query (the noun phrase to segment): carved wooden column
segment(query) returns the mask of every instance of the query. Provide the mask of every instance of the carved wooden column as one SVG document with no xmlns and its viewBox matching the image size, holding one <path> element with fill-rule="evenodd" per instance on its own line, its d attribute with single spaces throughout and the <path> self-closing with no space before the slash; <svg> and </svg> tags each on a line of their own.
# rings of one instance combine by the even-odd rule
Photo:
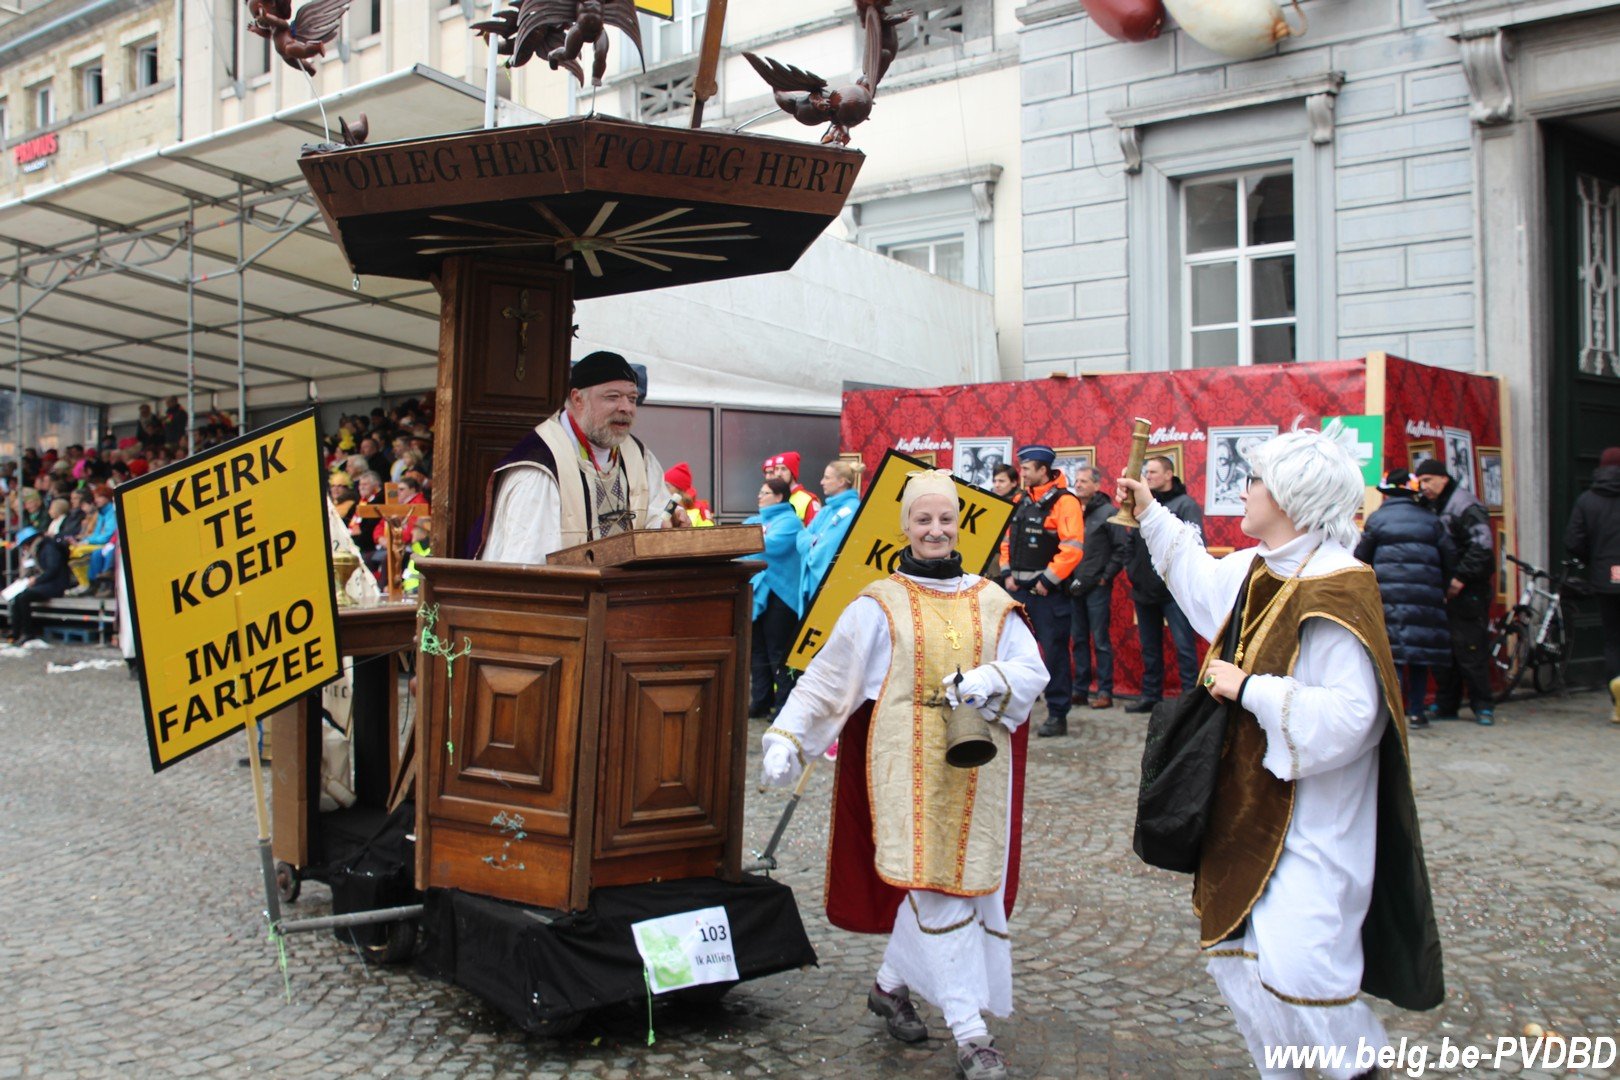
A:
<svg viewBox="0 0 1620 1080">
<path fill-rule="evenodd" d="M 537 422 L 563 406 L 572 338 L 572 275 L 568 270 L 461 256 L 445 259 L 435 283 L 441 295 L 439 366 L 436 399 L 432 544 L 434 552 L 445 557 L 466 557 L 470 533 L 483 511 L 487 480 L 493 467 Z"/>
</svg>

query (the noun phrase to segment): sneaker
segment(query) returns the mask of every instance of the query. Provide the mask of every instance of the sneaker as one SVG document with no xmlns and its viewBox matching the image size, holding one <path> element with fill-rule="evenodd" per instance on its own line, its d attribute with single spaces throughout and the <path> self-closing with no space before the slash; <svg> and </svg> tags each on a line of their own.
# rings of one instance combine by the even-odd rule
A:
<svg viewBox="0 0 1620 1080">
<path fill-rule="evenodd" d="M 1113 707 L 1113 699 L 1111 693 L 1099 693 L 1091 696 L 1087 706 L 1094 709 L 1104 709 Z"/>
<path fill-rule="evenodd" d="M 1124 708 L 1124 712 L 1128 714 L 1148 714 L 1152 712 L 1153 708 L 1157 701 L 1139 698 L 1136 702 Z"/>
<path fill-rule="evenodd" d="M 829 761 L 836 761 L 838 754 L 838 741 L 835 739 L 827 748 L 824 752 L 825 759 Z"/>
<path fill-rule="evenodd" d="M 1037 731 L 1037 737 L 1043 738 L 1067 735 L 1067 728 L 1066 717 L 1049 716 L 1047 720 Z"/>
<path fill-rule="evenodd" d="M 957 1063 L 959 1074 L 967 1080 L 1006 1080 L 1008 1075 L 1004 1056 L 995 1047 L 993 1038 L 976 1036 L 957 1046 Z"/>
<path fill-rule="evenodd" d="M 1476 714 L 1477 723 L 1481 726 L 1490 726 L 1494 725 L 1494 710 L 1486 708 L 1478 711 Z"/>
<path fill-rule="evenodd" d="M 1411 714 L 1406 717 L 1408 730 L 1420 730 L 1428 728 L 1430 725 L 1429 720 L 1420 714 Z"/>
<path fill-rule="evenodd" d="M 1424 717 L 1430 721 L 1454 721 L 1460 719 L 1459 710 L 1455 708 L 1449 710 L 1443 714 L 1437 705 L 1431 704 L 1424 708 Z"/>
<path fill-rule="evenodd" d="M 874 984 L 869 992 L 867 1002 L 869 1011 L 885 1019 L 887 1029 L 891 1036 L 903 1042 L 912 1043 L 923 1042 L 927 1037 L 927 1027 L 918 1014 L 911 1000 L 908 988 L 903 985 L 890 994 Z"/>
</svg>

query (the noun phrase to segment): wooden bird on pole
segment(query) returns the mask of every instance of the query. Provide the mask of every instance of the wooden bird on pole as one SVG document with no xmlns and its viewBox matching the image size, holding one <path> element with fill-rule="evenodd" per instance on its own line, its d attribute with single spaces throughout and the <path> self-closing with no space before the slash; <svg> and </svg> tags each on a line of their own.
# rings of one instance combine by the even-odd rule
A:
<svg viewBox="0 0 1620 1080">
<path fill-rule="evenodd" d="M 593 45 L 592 84 L 599 87 L 605 74 L 610 40 L 605 30 L 614 26 L 623 32 L 641 53 L 639 23 L 633 0 L 522 0 L 517 8 L 505 9 L 470 27 L 481 35 L 500 38 L 499 53 L 509 56 L 507 67 L 520 67 L 535 55 L 542 55 L 553 69 L 566 68 L 583 84 L 583 71 L 578 59 L 586 44 Z"/>
<path fill-rule="evenodd" d="M 913 10 L 889 11 L 892 0 L 855 0 L 856 16 L 863 26 L 865 41 L 863 74 L 852 84 L 830 91 L 826 80 L 811 72 L 745 51 L 743 55 L 772 90 L 777 106 L 808 127 L 824 123 L 831 125 L 820 141 L 842 146 L 849 144 L 849 129 L 869 118 L 880 81 L 899 50 L 897 26 L 914 16 Z"/>
</svg>

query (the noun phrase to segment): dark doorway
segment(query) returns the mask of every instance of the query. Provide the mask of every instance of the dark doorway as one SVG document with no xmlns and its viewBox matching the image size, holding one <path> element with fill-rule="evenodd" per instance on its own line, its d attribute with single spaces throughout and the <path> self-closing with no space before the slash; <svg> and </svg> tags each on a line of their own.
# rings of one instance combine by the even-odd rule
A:
<svg viewBox="0 0 1620 1080">
<path fill-rule="evenodd" d="M 1620 112 L 1564 120 L 1545 127 L 1553 322 L 1548 425 L 1550 490 L 1544 494 L 1553 563 L 1564 557 L 1564 534 L 1576 496 L 1588 485 L 1603 447 L 1620 444 L 1620 342 L 1615 339 L 1620 316 L 1620 140 Z M 1580 605 L 1571 625 L 1575 642 L 1569 676 L 1574 682 L 1597 683 L 1600 672 L 1601 633 L 1594 604 Z M 1539 504 L 1534 492 L 1520 500 L 1528 509 Z"/>
</svg>

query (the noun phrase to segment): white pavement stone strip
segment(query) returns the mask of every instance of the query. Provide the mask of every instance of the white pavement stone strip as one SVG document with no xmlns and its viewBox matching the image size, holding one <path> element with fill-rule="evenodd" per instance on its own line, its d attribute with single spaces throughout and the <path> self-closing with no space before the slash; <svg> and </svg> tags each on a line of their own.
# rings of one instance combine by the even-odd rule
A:
<svg viewBox="0 0 1620 1080">
<path fill-rule="evenodd" d="M 831 769 L 818 770 L 779 852 L 783 879 L 794 888 L 822 966 L 743 984 L 716 1006 L 656 1009 L 657 1045 L 646 1046 L 644 1005 L 593 1018 L 567 1040 L 528 1039 L 474 996 L 399 968 L 369 968 L 330 936 L 290 941 L 291 1003 L 284 1001 L 273 948 L 265 943 L 248 775 L 236 765 L 244 747 L 233 739 L 154 777 L 150 772 L 136 685 L 120 672 L 92 664 L 64 683 L 46 677 L 46 665 L 115 659 L 108 649 L 55 647 L 6 662 L 0 680 L 0 965 L 0 1077 L 246 1076 L 845 1077 L 952 1077 L 953 1054 L 937 1009 L 922 1004 L 931 1039 L 913 1047 L 890 1039 L 864 1002 L 885 939 L 847 934 L 828 926 L 820 910 Z M 1418 796 L 1446 955 L 1448 999 L 1438 1011 L 1413 1015 L 1377 1005 L 1394 1039 L 1486 1043 L 1536 1022 L 1568 1036 L 1620 1033 L 1620 727 L 1606 723 L 1607 698 L 1590 694 L 1504 705 L 1493 729 L 1445 722 L 1412 736 Z M 1129 851 L 1143 725 L 1116 709 L 1071 715 L 1071 736 L 1032 745 L 1022 881 L 1013 923 L 1017 1016 L 990 1024 L 1016 1078 L 1252 1076 L 1245 1051 L 1197 958 L 1187 878 L 1147 869 Z M 751 725 L 746 847 L 763 847 L 785 796 L 755 792 L 759 724 Z M 330 894 L 309 883 L 293 915 L 324 914 Z"/>
</svg>

